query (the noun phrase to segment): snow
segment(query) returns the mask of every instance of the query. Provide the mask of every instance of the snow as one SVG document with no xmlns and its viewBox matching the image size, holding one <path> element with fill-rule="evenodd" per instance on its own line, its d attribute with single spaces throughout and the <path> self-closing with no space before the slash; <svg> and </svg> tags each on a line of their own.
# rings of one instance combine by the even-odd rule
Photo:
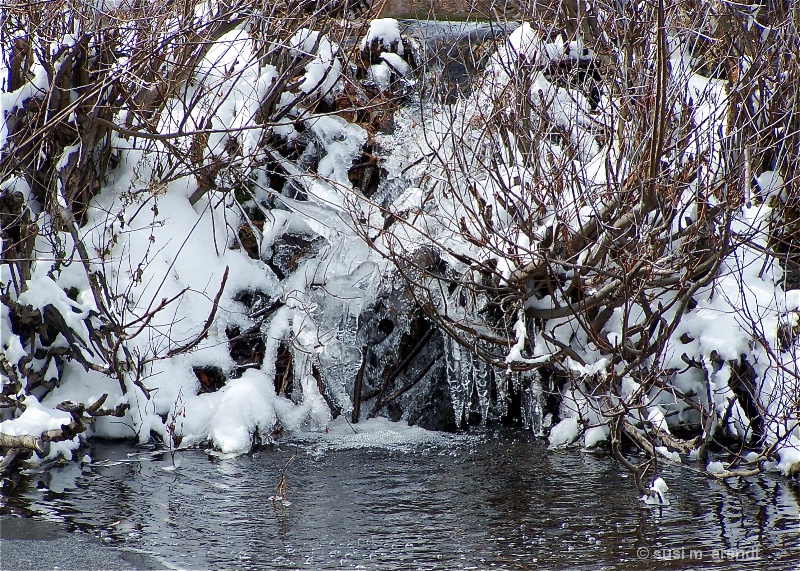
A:
<svg viewBox="0 0 800 571">
<path fill-rule="evenodd" d="M 360 46 L 362 50 L 366 49 L 371 46 L 374 42 L 378 42 L 386 51 L 391 51 L 394 49 L 395 53 L 401 56 L 404 55 L 404 48 L 399 27 L 399 23 L 396 19 L 390 18 L 382 18 L 372 20 L 367 33 L 362 40 Z"/>
<path fill-rule="evenodd" d="M 514 329 L 516 336 L 516 342 L 511 348 L 505 359 L 507 363 L 511 364 L 515 362 L 526 363 L 534 363 L 541 362 L 541 357 L 537 359 L 529 359 L 522 356 L 522 352 L 525 347 L 525 342 L 527 339 L 527 335 L 524 311 L 519 311 L 517 320 L 515 324 Z"/>
<path fill-rule="evenodd" d="M 800 435 L 794 434 L 787 439 L 783 445 L 778 449 L 777 453 L 780 460 L 776 467 L 776 469 L 785 475 L 789 475 L 793 468 L 796 472 L 800 466 Z M 794 433 L 798 433 L 797 428 Z"/>
<path fill-rule="evenodd" d="M 3 120 L 0 123 L 0 148 L 5 147 L 8 134 L 8 126 L 5 120 L 6 116 L 11 114 L 18 108 L 24 105 L 30 98 L 43 98 L 47 92 L 49 84 L 49 79 L 46 69 L 41 65 L 35 64 L 29 72 L 32 76 L 30 80 L 19 88 L 12 92 L 8 92 L 6 88 L 0 91 L 0 116 Z"/>
<path fill-rule="evenodd" d="M 352 185 L 348 178 L 348 171 L 353 162 L 360 154 L 367 137 L 366 131 L 361 127 L 351 123 L 337 116 L 331 115 L 312 118 L 305 122 L 321 143 L 325 152 L 317 167 L 317 173 L 322 179 L 337 188 L 330 191 L 322 189 L 322 185 L 316 185 L 312 188 L 319 193 L 319 198 L 326 204 L 337 206 L 343 206 L 342 197 L 342 190 L 350 189 Z"/>
<path fill-rule="evenodd" d="M 26 435 L 40 436 L 47 431 L 60 429 L 62 424 L 69 424 L 72 416 L 66 412 L 43 406 L 33 395 L 26 397 L 24 402 L 26 409 L 17 418 L 0 422 L 0 432 L 12 436 Z"/>
<path fill-rule="evenodd" d="M 241 454 L 249 451 L 258 437 L 267 442 L 278 419 L 275 402 L 279 398 L 275 394 L 273 386 L 262 372 L 247 369 L 241 378 L 229 381 L 225 387 L 214 393 L 200 395 L 189 402 L 184 408 L 185 418 L 177 433 L 186 439 L 185 446 L 203 442 L 207 438 L 223 453 Z"/>
<path fill-rule="evenodd" d="M 392 69 L 385 61 L 378 64 L 371 65 L 368 70 L 368 81 L 373 83 L 382 91 L 388 90 L 391 82 Z"/>
<path fill-rule="evenodd" d="M 320 347 L 325 355 L 333 355 L 334 347 L 317 342 L 325 323 L 312 321 L 306 313 L 313 300 L 304 296 L 311 282 L 330 283 L 333 294 L 349 293 L 355 296 L 351 310 L 358 313 L 358 300 L 370 296 L 370 279 L 377 267 L 370 262 L 367 245 L 354 245 L 352 233 L 342 219 L 344 192 L 352 189 L 347 174 L 367 138 L 364 129 L 334 116 L 308 116 L 305 126 L 318 140 L 321 151 L 317 181 L 308 190 L 315 203 L 286 202 L 290 210 L 274 210 L 262 236 L 262 255 L 269 255 L 274 240 L 289 230 L 316 236 L 322 233 L 331 245 L 281 285 L 265 262 L 249 258 L 243 250 L 233 250 L 230 229 L 240 225 L 241 215 L 230 199 L 205 195 L 193 207 L 187 199 L 196 189 L 194 177 L 181 177 L 149 193 L 154 158 L 119 138 L 120 161 L 102 192 L 92 200 L 80 235 L 91 252 L 103 253 L 91 261 L 91 269 L 103 272 L 119 301 L 120 321 L 134 323 L 130 331 L 138 331 L 142 317 L 165 300 L 176 298 L 126 344 L 128 351 L 150 362 L 143 371 L 149 397 L 127 377 L 123 396 L 119 383 L 96 371 L 87 371 L 75 361 L 65 363 L 62 381 L 43 401 L 50 407 L 64 400 L 91 402 L 108 393 L 107 408 L 128 402 L 130 409 L 124 418 L 101 417 L 87 435 L 136 438 L 146 442 L 154 434 L 170 439 L 163 417 L 174 420 L 184 445 L 208 441 L 225 452 L 242 453 L 259 441 L 268 441 L 274 430 L 326 429 L 330 413 L 310 369 L 319 357 L 296 361 L 296 402 L 274 395 L 274 343 L 262 370 L 249 370 L 214 394 L 200 394 L 194 367 L 217 367 L 230 376 L 236 367 L 229 353 L 226 330 L 230 326 L 248 327 L 252 323 L 235 295 L 243 291 L 261 291 L 292 306 L 294 298 L 303 301 L 269 324 L 276 339 L 297 337 L 298 355 L 309 355 L 303 345 Z M 225 34 L 210 49 L 195 71 L 197 82 L 167 102 L 158 122 L 162 133 L 194 128 L 232 128 L 245 153 L 255 152 L 262 130 L 249 127 L 277 74 L 274 66 L 260 66 L 247 30 L 239 28 Z M 88 349 L 88 326 L 97 307 L 82 265 L 76 260 L 52 276 L 49 262 L 34 263 L 32 280 L 18 301 L 41 309 L 52 305 L 76 335 L 88 362 L 101 363 Z M 287 42 L 298 53 L 311 54 L 301 89 L 311 94 L 330 93 L 338 79 L 337 47 L 318 31 L 300 30 Z M 201 333 L 225 271 L 229 276 L 210 330 L 191 352 L 164 359 L 165 351 L 188 342 Z M 27 354 L 23 342 L 9 330 L 8 307 L 2 306 L 2 342 L 5 355 L 15 363 Z M 203 161 L 211 163 L 226 148 L 227 136 L 211 133 Z M 3 427 L 36 430 L 40 426 L 24 424 L 39 409 L 33 407 Z M 52 422 L 41 427 L 59 426 L 64 414 L 42 407 L 40 421 L 51 414 Z M 322 317 L 340 319 L 342 304 L 324 305 Z M 5 179 L 3 189 L 17 188 L 28 196 L 18 179 Z M 360 361 L 360 353 L 339 347 L 336 354 Z M 14 95 L 16 102 L 35 92 L 36 83 Z M 72 145 L 60 155 L 64 164 L 79 148 Z M 65 250 L 75 256 L 71 238 L 64 234 Z M 332 381 L 338 362 L 322 369 Z M 64 293 L 72 286 L 77 290 L 76 302 Z M 47 244 L 40 238 L 37 249 L 47 253 Z M 202 89 L 203 82 L 216 86 L 213 90 Z"/>
<path fill-rule="evenodd" d="M 549 437 L 549 448 L 554 449 L 567 446 L 576 440 L 580 433 L 579 419 L 576 417 L 569 417 L 562 420 L 552 428 Z"/>
<path fill-rule="evenodd" d="M 397 231 L 385 249 L 410 255 L 424 243 L 440 244 L 474 260 L 490 259 L 506 279 L 537 257 L 535 237 L 561 225 L 574 231 L 604 208 L 603 193 L 626 179 L 631 167 L 618 144 L 601 146 L 591 125 L 616 124 L 618 103 L 602 92 L 596 109 L 591 109 L 583 92 L 552 83 L 538 68 L 564 59 L 589 60 L 596 56 L 579 38 L 569 43 L 558 37 L 546 44 L 532 25 L 522 24 L 491 55 L 484 74 L 476 82 L 476 91 L 448 106 L 431 103 L 418 114 L 398 113 L 393 134 L 382 144 L 389 152 L 383 163 L 399 190 L 383 197 L 397 216 L 413 217 L 414 225 Z M 663 362 L 645 364 L 659 367 L 680 392 L 697 395 L 702 404 L 708 395 L 719 416 L 733 412 L 726 430 L 739 437 L 752 438 L 750 423 L 733 390 L 733 366 L 744 358 L 754 369 L 759 405 L 764 408 L 769 442 L 777 442 L 780 469 L 786 472 L 796 459 L 797 435 L 786 435 L 787 396 L 800 392 L 794 350 L 776 355 L 778 325 L 798 323 L 800 292 L 782 290 L 782 271 L 774 260 L 763 255 L 758 248 L 769 248 L 766 235 L 775 200 L 787 197 L 784 181 L 773 170 L 757 174 L 755 193 L 761 196 L 734 214 L 733 231 L 753 242 L 741 246 L 723 263 L 718 280 L 694 294 L 695 307 L 685 313 L 668 340 Z M 564 148 L 545 139 L 535 141 L 539 157 L 554 157 L 535 166 L 545 169 L 575 168 L 581 183 L 570 187 L 569 181 L 552 204 L 545 200 L 541 217 L 526 220 L 536 231 L 514 225 L 509 206 L 496 200 L 496 196 L 536 194 L 527 181 L 540 180 L 512 143 L 509 150 L 486 133 L 486 116 L 506 112 L 500 103 L 524 76 L 529 83 L 534 111 L 564 130 L 578 155 L 561 164 Z M 670 39 L 670 54 L 677 110 L 691 115 L 697 130 L 688 143 L 688 156 L 707 156 L 708 168 L 702 175 L 713 181 L 724 170 L 724 126 L 728 97 L 726 82 L 694 73 L 685 44 Z M 560 360 L 565 373 L 577 378 L 608 374 L 611 362 L 569 317 L 547 320 L 546 332 L 581 356 L 583 364 L 570 357 Z M 675 424 L 698 424 L 698 413 L 666 390 L 654 389 L 641 396 L 641 385 L 631 377 L 620 378 L 622 399 L 638 395 L 644 416 L 655 429 L 669 433 Z M 560 423 L 551 432 L 551 442 L 566 443 L 578 436 L 576 416 L 587 427 L 583 442 L 588 447 L 607 438 L 602 420 L 602 400 L 565 394 Z M 511 338 L 505 360 L 508 364 L 537 364 L 561 351 L 517 314 L 510 320 Z M 615 310 L 601 334 L 613 345 L 620 342 L 632 325 L 644 321 L 657 302 L 648 307 L 635 300 Z M 452 398 L 458 418 L 474 385 L 458 378 L 469 359 L 447 353 Z M 674 234 L 696 221 L 702 204 L 697 198 L 705 179 L 688 184 L 678 203 L 682 215 L 674 220 Z M 524 300 L 525 310 L 545 310 L 565 306 L 560 291 Z M 459 309 L 454 296 L 443 296 L 441 303 L 452 319 L 482 323 L 470 308 Z M 646 290 L 646 296 L 666 306 L 673 294 L 654 288 Z M 475 212 L 491 212 L 490 233 L 475 222 Z M 464 243 L 465 231 L 487 242 L 486 248 Z M 464 165 L 457 178 L 443 166 L 457 163 Z M 661 454 L 679 463 L 681 457 L 664 446 Z M 703 365 L 703 369 L 687 368 L 684 356 Z M 467 270 L 455 259 L 446 260 L 457 271 Z M 488 155 L 495 168 L 490 174 L 484 169 Z M 531 356 L 522 354 L 525 347 L 533 347 Z M 666 312 L 665 319 L 675 319 L 674 312 Z M 506 258 L 498 253 L 504 250 L 513 253 Z"/>
<path fill-rule="evenodd" d="M 589 448 L 593 447 L 599 444 L 599 443 L 607 441 L 610 434 L 610 430 L 607 426 L 603 425 L 588 428 L 584 434 L 584 447 Z"/>
<path fill-rule="evenodd" d="M 674 451 L 670 451 L 666 446 L 656 446 L 655 451 L 662 456 L 676 463 L 681 463 L 681 459 L 679 453 Z"/>
<path fill-rule="evenodd" d="M 664 413 L 661 407 L 656 406 L 648 408 L 648 415 L 647 419 L 653 426 L 657 430 L 665 432 L 669 435 L 669 429 L 668 424 L 665 418 Z"/>
<path fill-rule="evenodd" d="M 410 66 L 399 54 L 388 52 L 381 52 L 380 57 L 394 72 L 401 76 L 406 76 L 411 70 Z"/>
<path fill-rule="evenodd" d="M 669 489 L 665 481 L 660 477 L 656 477 L 649 489 L 652 493 L 652 495 L 647 494 L 642 497 L 642 499 L 646 505 L 655 505 L 666 506 L 670 505 L 670 502 L 666 495 L 666 494 Z"/>
<path fill-rule="evenodd" d="M 40 437 L 48 431 L 60 429 L 63 424 L 69 424 L 71 420 L 71 414 L 41 404 L 34 395 L 30 395 L 25 398 L 25 410 L 16 418 L 0 422 L 0 433 L 12 436 L 30 435 L 36 437 Z M 71 458 L 72 452 L 80 447 L 81 441 L 80 435 L 68 440 L 49 443 L 49 453 L 41 459 L 36 453 L 30 460 L 33 463 L 54 459 L 60 457 Z"/>
<path fill-rule="evenodd" d="M 540 35 L 530 24 L 526 22 L 521 25 L 509 35 L 507 42 L 512 51 L 516 56 L 526 58 L 529 63 L 535 65 L 544 65 L 549 62 L 550 58 Z"/>
<path fill-rule="evenodd" d="M 8 316 L 9 310 L 4 304 L 0 308 L 0 343 L 6 358 L 11 363 L 18 363 L 27 353 L 18 335 L 12 334 L 11 323 Z"/>
<path fill-rule="evenodd" d="M 339 80 L 341 72 L 341 62 L 336 56 L 339 47 L 330 41 L 327 36 L 318 31 L 302 28 L 294 34 L 288 43 L 294 55 L 312 55 L 310 63 L 305 66 L 305 74 L 301 89 L 307 93 L 325 96 L 329 96 Z"/>
</svg>

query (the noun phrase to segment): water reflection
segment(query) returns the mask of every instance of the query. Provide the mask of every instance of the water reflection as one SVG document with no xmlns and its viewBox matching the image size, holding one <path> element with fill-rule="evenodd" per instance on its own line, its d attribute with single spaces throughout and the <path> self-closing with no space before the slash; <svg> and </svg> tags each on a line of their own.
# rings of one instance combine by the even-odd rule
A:
<svg viewBox="0 0 800 571">
<path fill-rule="evenodd" d="M 789 569 L 800 563 L 800 499 L 796 484 L 770 475 L 725 486 L 686 468 L 667 468 L 672 506 L 652 509 L 642 506 L 627 474 L 610 459 L 573 451 L 552 454 L 541 443 L 525 436 L 484 435 L 396 449 L 371 448 L 320 451 L 310 446 L 302 449 L 288 472 L 290 506 L 275 505 L 271 502 L 281 466 L 298 448 L 289 445 L 234 459 L 218 459 L 197 451 L 183 453 L 179 470 L 169 471 L 170 455 L 145 453 L 122 445 L 97 444 L 92 452 L 94 462 L 79 469 L 75 464 L 32 475 L 26 485 L 5 499 L 4 512 L 26 512 L 60 520 L 119 544 L 154 552 L 175 565 L 190 569 L 218 568 L 257 569 L 310 568 L 415 569 L 467 568 L 530 569 L 684 569 L 692 549 L 703 556 L 701 569 L 731 569 L 731 560 L 710 561 L 714 549 L 749 550 L 758 557 L 734 563 L 737 569 Z"/>
</svg>

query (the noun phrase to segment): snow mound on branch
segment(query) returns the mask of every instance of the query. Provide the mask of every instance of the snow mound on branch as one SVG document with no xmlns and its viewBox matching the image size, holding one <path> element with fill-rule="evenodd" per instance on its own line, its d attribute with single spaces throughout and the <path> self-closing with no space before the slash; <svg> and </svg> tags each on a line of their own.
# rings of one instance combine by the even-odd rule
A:
<svg viewBox="0 0 800 571">
<path fill-rule="evenodd" d="M 407 75 L 411 70 L 410 66 L 400 55 L 389 52 L 382 52 L 379 57 L 397 73 L 402 76 Z"/>
<path fill-rule="evenodd" d="M 399 27 L 399 22 L 391 17 L 372 20 L 366 35 L 362 40 L 360 46 L 362 50 L 369 48 L 375 42 L 380 42 L 380 44 L 386 51 L 390 51 L 394 45 L 396 53 L 401 56 L 405 53 Z"/>
<path fill-rule="evenodd" d="M 325 96 L 329 95 L 336 85 L 341 75 L 341 62 L 335 57 L 339 47 L 330 41 L 327 36 L 318 31 L 306 29 L 300 29 L 289 41 L 289 45 L 292 49 L 293 55 L 300 55 L 311 56 L 311 60 L 305 67 L 306 74 L 300 87 L 302 91 Z"/>
<path fill-rule="evenodd" d="M 14 436 L 29 435 L 40 436 L 45 432 L 58 429 L 64 424 L 69 424 L 72 418 L 69 413 L 42 405 L 35 396 L 27 396 L 24 403 L 26 407 L 25 411 L 17 418 L 0 422 L 0 433 Z"/>
<path fill-rule="evenodd" d="M 48 407 L 40 403 L 35 396 L 29 395 L 24 399 L 26 408 L 19 417 L 0 422 L 0 433 L 11 436 L 19 436 L 30 435 L 36 437 L 40 437 L 47 431 L 60 429 L 63 424 L 69 424 L 72 416 L 67 412 Z M 51 459 L 60 455 L 69 457 L 71 451 L 80 447 L 80 437 L 76 435 L 73 439 L 59 442 L 50 443 L 49 454 L 43 459 Z M 32 461 L 35 462 L 39 460 L 38 456 L 34 454 Z"/>
<path fill-rule="evenodd" d="M 544 65 L 550 62 L 549 53 L 539 33 L 530 24 L 526 22 L 512 32 L 507 41 L 511 53 L 518 57 L 524 57 L 528 63 L 535 65 Z M 507 64 L 512 63 L 506 60 L 502 62 Z"/>
</svg>

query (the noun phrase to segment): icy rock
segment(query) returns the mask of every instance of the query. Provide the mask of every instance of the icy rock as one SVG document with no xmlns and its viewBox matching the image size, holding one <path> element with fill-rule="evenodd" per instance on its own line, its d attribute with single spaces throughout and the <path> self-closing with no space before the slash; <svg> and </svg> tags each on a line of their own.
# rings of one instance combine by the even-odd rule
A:
<svg viewBox="0 0 800 571">
<path fill-rule="evenodd" d="M 446 358 L 442 358 L 445 343 L 441 334 L 434 330 L 426 320 L 405 303 L 408 293 L 405 284 L 400 282 L 393 285 L 388 279 L 380 288 L 376 295 L 376 301 L 365 308 L 359 317 L 358 342 L 364 351 L 364 368 L 362 380 L 362 395 L 367 395 L 367 400 L 361 403 L 360 419 L 364 420 L 377 403 L 379 394 L 383 391 L 383 399 L 402 390 L 389 406 L 381 407 L 377 414 L 394 419 L 400 419 L 429 430 L 451 431 L 457 429 L 446 368 Z M 394 370 L 406 357 L 410 358 L 403 369 L 395 374 Z M 383 386 L 385 379 L 389 379 L 388 385 Z M 410 355 L 416 349 L 416 354 Z"/>
<path fill-rule="evenodd" d="M 273 254 L 267 263 L 279 279 L 283 279 L 296 271 L 306 261 L 316 256 L 327 243 L 325 239 L 318 237 L 314 238 L 306 235 L 288 233 L 275 240 L 272 247 Z"/>
</svg>

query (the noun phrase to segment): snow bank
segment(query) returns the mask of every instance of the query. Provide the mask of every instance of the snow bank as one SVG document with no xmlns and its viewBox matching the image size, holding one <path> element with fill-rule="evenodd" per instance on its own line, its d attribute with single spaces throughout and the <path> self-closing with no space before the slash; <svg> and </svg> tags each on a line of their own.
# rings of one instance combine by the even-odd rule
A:
<svg viewBox="0 0 800 571">
<path fill-rule="evenodd" d="M 64 364 L 59 383 L 39 403 L 33 395 L 25 412 L 0 424 L 8 435 L 30 431 L 34 434 L 59 426 L 65 414 L 53 408 L 61 401 L 92 402 L 107 393 L 106 407 L 130 405 L 123 418 L 100 417 L 84 436 L 157 438 L 186 445 L 208 442 L 225 452 L 240 453 L 270 439 L 276 430 L 325 430 L 332 417 L 319 389 L 315 374 L 322 374 L 332 399 L 348 411 L 347 381 L 360 364 L 361 354 L 352 335 L 362 306 L 372 297 L 378 268 L 369 249 L 353 231 L 346 214 L 352 185 L 347 174 L 366 141 L 367 131 L 336 116 L 307 114 L 300 120 L 320 155 L 314 177 L 296 177 L 308 196 L 307 202 L 280 197 L 280 206 L 265 221 L 257 260 L 239 246 L 236 233 L 246 219 L 232 192 L 198 194 L 198 176 L 178 176 L 170 168 L 171 145 L 192 156 L 198 167 L 209 167 L 229 159 L 232 147 L 243 155 L 241 178 L 254 183 L 253 197 L 272 198 L 263 147 L 264 128 L 255 123 L 263 101 L 272 92 L 278 73 L 273 65 L 263 65 L 247 26 L 239 26 L 217 39 L 194 69 L 194 77 L 165 102 L 163 112 L 152 120 L 160 133 L 209 131 L 205 145 L 195 148 L 198 138 L 190 136 L 148 143 L 111 135 L 119 161 L 89 206 L 79 236 L 91 253 L 90 270 L 104 276 L 116 317 L 132 337 L 124 342 L 125 353 L 141 366 L 142 376 L 126 375 L 121 382 L 72 360 Z M 36 219 L 41 229 L 35 251 L 44 253 L 32 266 L 32 279 L 17 301 L 41 310 L 51 306 L 75 335 L 74 339 L 59 338 L 54 346 L 78 346 L 89 365 L 106 366 L 89 339 L 89 328 L 100 327 L 94 295 L 69 233 L 57 232 L 68 258 L 57 273 L 52 271 L 52 246 L 45 237 L 53 222 L 43 213 Z M 285 41 L 291 54 L 310 57 L 298 93 L 280 93 L 279 109 L 300 96 L 334 96 L 342 74 L 337 47 L 323 32 L 302 28 Z M 262 368 L 241 370 L 230 354 L 228 330 L 246 330 L 255 324 L 239 295 L 254 291 L 286 306 L 265 325 L 267 349 Z M 291 231 L 326 239 L 326 246 L 281 283 L 265 261 L 269 259 L 274 241 Z M 275 359 L 282 340 L 296 351 L 293 366 L 295 385 L 291 400 L 275 395 Z M 31 97 L 43 95 L 47 86 L 45 70 L 36 68 L 24 89 L 0 95 L 0 111 L 10 112 Z M 25 342 L 11 331 L 8 307 L 2 305 L 0 332 L 4 354 L 15 364 L 26 355 Z M 215 393 L 203 393 L 195 369 L 213 368 L 232 380 Z M 20 180 L 2 180 L 3 190 L 20 190 L 35 215 L 42 210 Z M 400 34 L 386 21 L 372 30 L 390 47 Z M 52 448 L 65 455 L 79 443 L 79 438 Z M 386 56 L 398 74 L 409 71 L 390 54 Z M 220 182 L 238 190 L 239 179 L 225 179 L 222 172 Z M 283 134 L 298 136 L 289 122 Z M 164 172 L 171 172 L 168 183 L 159 182 Z M 2 282 L 11 282 L 4 264 Z M 52 378 L 60 378 L 52 361 Z M 61 159 L 78 148 L 69 147 Z"/>
<path fill-rule="evenodd" d="M 603 88 L 591 104 L 586 92 L 544 71 L 550 65 L 594 61 L 595 53 L 580 40 L 545 42 L 532 25 L 522 24 L 490 56 L 484 73 L 475 81 L 475 90 L 449 105 L 432 102 L 418 113 L 399 112 L 391 137 L 378 138 L 387 155 L 383 163 L 389 182 L 378 198 L 394 216 L 414 222 L 397 229 L 379 247 L 410 260 L 426 245 L 434 245 L 451 271 L 468 281 L 484 278 L 473 267 L 482 264 L 495 268 L 497 281 L 514 280 L 545 257 L 556 266 L 564 251 L 551 252 L 546 237 L 560 232 L 579 234 L 583 226 L 607 208 L 608 189 L 621 189 L 633 170 L 622 141 L 602 142 L 597 125 L 619 125 L 619 103 Z M 786 473 L 799 460 L 796 397 L 800 392 L 795 340 L 787 350 L 778 333 L 798 324 L 799 292 L 785 291 L 782 268 L 769 253 L 769 229 L 778 213 L 772 208 L 788 195 L 785 183 L 776 172 L 753 173 L 758 187 L 732 215 L 731 229 L 735 246 L 710 283 L 693 292 L 691 303 L 678 316 L 673 289 L 647 286 L 639 296 L 612 310 L 600 333 L 607 346 L 602 348 L 571 315 L 547 319 L 544 329 L 517 313 L 504 321 L 508 343 L 499 359 L 509 366 L 548 363 L 566 347 L 573 353 L 551 365 L 582 390 L 565 393 L 559 422 L 550 433 L 551 447 L 562 446 L 577 439 L 585 425 L 584 444 L 589 447 L 609 438 L 603 408 L 627 401 L 631 425 L 670 434 L 675 426 L 696 427 L 702 423 L 698 411 L 671 392 L 670 387 L 712 409 L 725 426 L 714 427 L 744 440 L 754 440 L 754 424 L 740 399 L 745 382 L 763 416 L 765 441 L 777 444 L 778 468 Z M 647 260 L 668 273 L 670 260 L 691 243 L 681 233 L 721 199 L 712 192 L 725 176 L 729 87 L 726 81 L 703 76 L 694 69 L 687 47 L 670 37 L 670 96 L 676 116 L 684 116 L 696 129 L 688 140 L 684 161 L 703 156 L 703 166 L 678 198 L 663 260 Z M 660 356 L 643 362 L 623 378 L 615 379 L 611 355 L 625 339 L 635 348 L 646 340 L 646 334 L 630 331 L 661 307 L 671 307 L 663 316 L 666 322 L 677 321 Z M 484 318 L 487 299 L 457 287 L 454 291 L 430 294 L 437 310 L 449 320 L 494 332 Z M 446 353 L 451 392 L 457 417 L 475 390 L 484 410 L 483 371 L 464 375 L 469 358 L 448 346 Z M 555 286 L 524 299 L 522 308 L 530 313 L 562 310 L 575 302 Z M 514 128 L 494 137 L 496 126 L 527 124 L 523 120 L 563 133 L 563 141 L 537 131 L 527 136 Z M 655 373 L 665 385 L 643 390 L 640 373 Z M 564 264 L 556 274 L 565 285 L 576 277 L 575 265 Z M 665 156 L 665 170 L 676 173 L 684 164 Z M 568 172 L 557 187 L 551 188 L 551 172 Z M 657 453 L 678 462 L 681 456 L 665 446 Z M 516 390 L 528 391 L 527 380 L 495 381 L 520 383 Z M 641 222 L 644 232 L 656 223 L 650 219 Z M 603 388 L 610 377 L 619 384 L 610 389 Z M 530 116 L 520 117 L 521 108 L 530 108 Z M 516 96 L 518 106 L 507 103 Z"/>
<path fill-rule="evenodd" d="M 305 58 L 296 92 L 271 93 L 281 73 L 274 66 L 262 64 L 261 49 L 244 25 L 228 32 L 212 45 L 183 89 L 173 94 L 153 122 L 159 133 L 202 132 L 209 138 L 193 158 L 197 172 L 241 155 L 238 177 L 220 175 L 218 190 L 199 193 L 196 175 L 160 177 L 170 169 L 157 158 L 170 152 L 160 140 L 143 152 L 141 141 L 112 135 L 119 161 L 88 208 L 79 236 L 91 251 L 90 270 L 105 275 L 116 315 L 131 335 L 124 349 L 142 364 L 143 377 L 114 380 L 87 365 L 103 365 L 89 338 L 90 327 L 99 327 L 96 301 L 70 234 L 56 233 L 68 263 L 52 272 L 53 246 L 41 231 L 35 251 L 44 252 L 18 301 L 42 311 L 51 306 L 76 337 L 56 339 L 54 347 L 78 347 L 86 363 L 66 362 L 59 385 L 40 400 L 31 394 L 24 413 L 0 423 L 4 434 L 39 433 L 60 425 L 65 415 L 54 407 L 63 400 L 90 402 L 108 393 L 107 406 L 130 405 L 124 418 L 99 418 L 90 432 L 100 436 L 178 439 L 183 447 L 207 441 L 227 453 L 241 453 L 279 431 L 322 431 L 309 439 L 346 439 L 350 446 L 427 441 L 431 434 L 377 420 L 354 429 L 332 419 L 325 397 L 344 413 L 351 412 L 350 385 L 364 358 L 356 335 L 362 310 L 373 300 L 387 262 L 378 259 L 354 228 L 361 222 L 382 229 L 386 214 L 414 221 L 370 236 L 376 250 L 409 257 L 433 244 L 450 272 L 468 281 L 483 279 L 475 265 L 494 266 L 500 287 L 547 252 L 546 235 L 575 232 L 605 207 L 607 190 L 624 182 L 632 170 L 619 144 L 600 141 L 598 125 L 613 125 L 619 119 L 618 102 L 605 92 L 593 103 L 582 90 L 556 81 L 542 69 L 553 63 L 592 61 L 594 54 L 580 40 L 546 42 L 530 24 L 523 24 L 498 46 L 471 94 L 450 105 L 432 102 L 421 110 L 400 110 L 392 135 L 374 135 L 388 179 L 368 201 L 354 192 L 348 173 L 368 140 L 367 130 L 332 114 L 288 115 L 267 128 L 254 124 L 266 95 L 277 95 L 278 108 L 339 93 L 343 70 L 338 47 L 323 31 L 302 28 L 280 42 L 291 55 Z M 765 441 L 777 442 L 778 468 L 786 473 L 800 461 L 800 435 L 786 406 L 800 391 L 796 355 L 781 349 L 780 326 L 797 325 L 800 291 L 783 291 L 781 266 L 765 254 L 773 212 L 767 200 L 747 202 L 730 224 L 734 237 L 755 235 L 724 260 L 716 280 L 694 292 L 693 303 L 667 338 L 662 361 L 642 363 L 642 370 L 656 366 L 670 385 L 716 411 L 729 433 L 751 440 L 754 428 L 735 392 L 737 362 L 753 368 L 756 405 L 765 411 Z M 571 301 L 556 287 L 545 295 L 529 295 L 508 325 L 514 337 L 498 360 L 508 368 L 495 372 L 461 344 L 446 339 L 444 359 L 458 423 L 476 395 L 485 421 L 495 381 L 500 396 L 512 382 L 528 396 L 526 412 L 538 418 L 529 424 L 543 428 L 541 377 L 513 375 L 513 366 L 550 364 L 566 346 L 571 355 L 550 366 L 574 380 L 614 378 L 610 354 L 568 317 L 547 319 L 547 332 L 526 317 L 526 311 L 556 310 Z M 725 167 L 723 122 L 727 112 L 727 84 L 692 72 L 685 49 L 673 41 L 670 53 L 675 106 L 698 126 L 687 153 L 704 159 L 712 181 Z M 564 447 L 581 437 L 588 448 L 609 438 L 602 393 L 570 389 L 563 392 L 559 423 L 550 430 L 550 448 Z M 697 412 L 664 389 L 643 390 L 639 378 L 630 373 L 619 380 L 611 405 L 630 398 L 630 420 L 669 434 L 673 423 L 697 423 Z M 237 293 L 258 292 L 281 306 L 260 329 L 266 346 L 263 365 L 242 371 L 231 356 L 227 330 L 256 326 Z M 397 20 L 374 19 L 360 45 L 379 57 L 368 70 L 369 79 L 385 90 L 393 77 L 410 73 Z M 521 77 L 531 121 L 548 121 L 564 138 L 533 136 L 526 154 L 511 129 L 501 145 L 487 117 L 520 121 L 502 102 Z M 654 286 L 626 306 L 614 308 L 599 336 L 614 349 L 657 304 L 674 300 Z M 466 287 L 432 293 L 431 305 L 452 321 L 470 321 L 494 334 L 485 319 L 490 300 Z M 279 239 L 288 232 L 321 239 L 324 244 L 281 281 L 267 264 Z M 272 201 L 257 239 L 258 257 L 252 259 L 236 241 L 246 213 L 232 195 L 247 192 L 259 206 Z M 695 182 L 687 182 L 670 235 L 676 236 L 715 202 Z M 46 70 L 35 66 L 25 87 L 0 96 L 1 117 L 48 90 Z M 13 333 L 7 306 L 0 313 L 0 338 L 5 356 L 15 363 L 26 355 L 26 341 Z M 266 153 L 263 143 L 267 134 L 314 150 L 293 163 Z M 292 352 L 292 397 L 276 395 L 276 357 L 282 345 Z M 41 229 L 52 227 L 52 220 L 21 181 L 10 176 L 1 188 L 19 190 Z M 203 394 L 194 369 L 213 366 L 231 379 L 217 392 Z M 776 172 L 757 173 L 757 185 L 766 198 L 785 196 L 785 183 Z M 274 190 L 267 167 L 277 161 L 303 198 Z M 536 194 L 552 173 L 569 170 L 575 175 L 550 197 Z M 196 138 L 183 137 L 170 142 L 188 154 Z M 64 164 L 79 149 L 69 145 L 53 162 Z M 575 266 L 563 265 L 563 280 L 575 278 Z M 9 126 L 0 123 L 0 148 L 5 144 Z M 653 483 L 661 504 L 667 487 Z M 228 280 L 215 308 L 214 300 L 226 274 Z M 304 164 L 314 164 L 314 176 L 304 176 Z M 151 320 L 146 316 L 163 302 L 165 307 Z M 191 350 L 170 352 L 197 339 Z M 462 177 L 446 170 L 463 164 Z M 670 254 L 686 244 L 676 237 Z M 77 440 L 60 445 L 65 455 Z M 2 283 L 11 281 L 4 266 Z"/>
</svg>

